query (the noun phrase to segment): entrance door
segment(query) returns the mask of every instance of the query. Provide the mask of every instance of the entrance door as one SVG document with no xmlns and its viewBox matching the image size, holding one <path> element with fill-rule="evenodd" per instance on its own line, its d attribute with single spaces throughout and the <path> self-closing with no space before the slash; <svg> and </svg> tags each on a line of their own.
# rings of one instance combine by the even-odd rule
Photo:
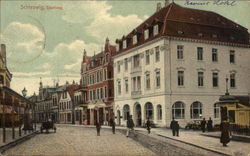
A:
<svg viewBox="0 0 250 156">
<path fill-rule="evenodd" d="M 136 110 L 135 114 L 136 112 L 135 120 L 136 118 L 136 126 L 141 126 L 142 122 L 141 115 L 141 108 L 140 104 L 136 104 L 135 112 Z"/>
</svg>

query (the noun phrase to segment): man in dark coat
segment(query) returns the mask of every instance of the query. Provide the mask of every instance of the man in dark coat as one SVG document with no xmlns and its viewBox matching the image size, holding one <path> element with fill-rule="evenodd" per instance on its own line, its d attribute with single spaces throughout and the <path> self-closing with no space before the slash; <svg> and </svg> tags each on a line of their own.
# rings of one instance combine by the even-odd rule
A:
<svg viewBox="0 0 250 156">
<path fill-rule="evenodd" d="M 226 120 L 228 119 L 223 119 L 223 120 L 220 125 L 221 135 L 220 142 L 224 145 L 222 146 L 227 146 L 227 145 L 230 141 L 231 132 L 230 129 L 230 125 L 228 121 Z"/>
<path fill-rule="evenodd" d="M 115 133 L 115 122 L 113 118 L 110 118 L 110 126 L 112 127 L 112 131 L 114 135 Z"/>
<path fill-rule="evenodd" d="M 97 120 L 96 124 L 97 136 L 100 136 L 100 132 L 101 126 L 99 122 Z"/>
<path fill-rule="evenodd" d="M 135 136 L 134 125 L 134 123 L 132 117 L 132 116 L 131 114 L 127 120 L 127 131 L 126 135 L 128 138 L 130 130 L 132 130 Z"/>
<path fill-rule="evenodd" d="M 207 129 L 210 133 L 213 129 L 213 122 L 211 118 L 212 117 L 210 117 L 207 123 Z"/>
<path fill-rule="evenodd" d="M 170 129 L 171 127 L 173 136 L 175 136 L 177 129 L 178 125 L 177 127 L 177 122 L 173 119 L 175 118 L 173 118 L 170 124 Z M 179 131 L 179 130 L 178 129 L 178 131 Z"/>
<path fill-rule="evenodd" d="M 206 125 L 206 121 L 204 117 L 203 120 L 201 122 L 201 127 L 203 134 L 205 131 Z"/>
<path fill-rule="evenodd" d="M 146 124 L 146 128 L 147 127 L 148 134 L 150 134 L 151 127 L 151 123 L 148 117 Z"/>
</svg>

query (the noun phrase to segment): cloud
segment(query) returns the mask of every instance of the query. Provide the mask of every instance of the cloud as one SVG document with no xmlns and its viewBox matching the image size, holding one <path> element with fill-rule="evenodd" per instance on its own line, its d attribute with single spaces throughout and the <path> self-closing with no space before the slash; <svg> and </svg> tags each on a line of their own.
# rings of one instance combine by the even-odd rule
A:
<svg viewBox="0 0 250 156">
<path fill-rule="evenodd" d="M 63 7 L 64 9 L 64 14 L 62 17 L 62 19 L 68 22 L 73 23 L 86 23 L 91 21 L 95 18 L 104 13 L 108 10 L 110 10 L 112 6 L 108 5 L 107 5 L 105 1 L 85 1 L 84 3 L 80 2 L 74 2 L 76 1 L 72 2 L 64 3 Z"/>
<path fill-rule="evenodd" d="M 1 40 L 5 45 L 6 43 L 7 51 L 7 56 L 8 62 L 9 60 L 11 64 L 22 63 L 26 63 L 35 59 L 42 53 L 43 49 L 43 45 L 42 43 L 44 42 L 45 36 L 43 32 L 39 30 L 39 28 L 34 25 L 27 23 L 23 23 L 15 21 L 13 22 L 12 22 L 6 27 L 1 35 Z M 9 68 L 14 68 L 13 66 Z"/>
</svg>

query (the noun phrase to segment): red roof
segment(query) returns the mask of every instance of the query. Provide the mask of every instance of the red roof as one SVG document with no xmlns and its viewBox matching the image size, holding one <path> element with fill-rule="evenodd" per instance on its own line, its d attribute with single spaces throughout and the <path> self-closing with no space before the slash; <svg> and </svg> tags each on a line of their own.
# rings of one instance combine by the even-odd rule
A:
<svg viewBox="0 0 250 156">
<path fill-rule="evenodd" d="M 154 13 L 154 14 L 141 24 L 137 27 L 130 33 L 126 36 L 121 39 L 117 39 L 116 42 L 120 44 L 120 52 L 125 51 L 129 49 L 137 46 L 154 39 L 162 36 L 166 36 L 184 38 L 189 38 L 201 40 L 205 40 L 225 42 L 244 44 L 249 45 L 249 34 L 247 29 L 232 21 L 218 14 L 213 12 L 194 9 L 182 7 L 172 2 L 171 4 Z M 153 26 L 158 24 L 159 28 L 159 34 L 153 37 Z M 138 40 L 137 44 L 133 45 L 130 37 L 136 34 L 138 35 Z M 143 34 L 145 29 L 149 29 L 150 37 L 146 40 L 144 40 L 144 36 Z M 127 48 L 122 50 L 122 41 L 126 39 L 127 41 Z"/>
</svg>

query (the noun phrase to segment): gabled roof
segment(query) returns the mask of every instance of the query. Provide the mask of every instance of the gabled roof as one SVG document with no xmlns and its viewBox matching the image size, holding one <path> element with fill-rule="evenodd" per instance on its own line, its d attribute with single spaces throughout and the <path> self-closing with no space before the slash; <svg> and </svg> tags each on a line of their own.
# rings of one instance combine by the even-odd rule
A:
<svg viewBox="0 0 250 156">
<path fill-rule="evenodd" d="M 246 28 L 216 13 L 209 11 L 200 10 L 182 7 L 178 5 L 173 2 L 167 6 L 156 12 L 131 32 L 126 36 L 116 40 L 117 43 L 122 44 L 122 41 L 129 38 L 135 34 L 139 32 L 143 32 L 147 29 L 149 29 L 152 35 L 152 30 L 154 25 L 158 24 L 159 28 L 159 34 L 155 36 L 151 35 L 148 39 L 144 40 L 144 35 L 139 35 L 137 44 L 127 43 L 127 49 L 120 49 L 119 53 L 127 50 L 159 37 L 164 36 L 195 39 L 209 41 L 214 41 L 230 43 L 235 43 L 240 44 L 249 45 L 249 34 Z"/>
</svg>

